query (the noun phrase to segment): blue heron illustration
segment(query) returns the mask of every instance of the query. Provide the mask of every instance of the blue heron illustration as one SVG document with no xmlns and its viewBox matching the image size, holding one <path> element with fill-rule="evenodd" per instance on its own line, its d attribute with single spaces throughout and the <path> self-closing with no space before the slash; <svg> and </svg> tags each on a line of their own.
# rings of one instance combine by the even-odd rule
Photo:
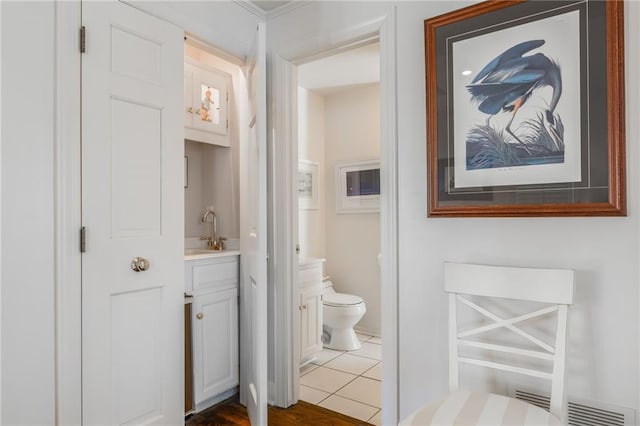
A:
<svg viewBox="0 0 640 426">
<path fill-rule="evenodd" d="M 544 128 L 552 142 L 556 151 L 560 151 L 564 145 L 563 138 L 563 126 L 559 117 L 554 112 L 562 93 L 562 79 L 559 65 L 541 53 L 524 56 L 523 55 L 545 44 L 545 40 L 530 40 L 518 44 L 508 49 L 496 57 L 485 66 L 466 87 L 472 96 L 472 101 L 478 103 L 478 109 L 482 112 L 489 115 L 487 119 L 487 126 L 491 117 L 501 112 L 511 112 L 511 117 L 505 129 L 525 150 L 528 154 L 533 155 L 528 146 L 512 131 L 511 126 L 518 111 L 527 101 L 535 90 L 547 86 L 553 89 L 552 97 L 542 119 Z"/>
</svg>

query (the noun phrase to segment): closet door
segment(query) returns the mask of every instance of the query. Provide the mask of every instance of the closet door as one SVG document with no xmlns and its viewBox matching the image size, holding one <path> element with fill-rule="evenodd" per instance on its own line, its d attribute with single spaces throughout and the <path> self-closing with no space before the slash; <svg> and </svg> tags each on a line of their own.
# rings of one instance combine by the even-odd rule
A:
<svg viewBox="0 0 640 426">
<path fill-rule="evenodd" d="M 267 425 L 267 265 L 267 187 L 267 135 L 266 112 L 266 45 L 264 24 L 259 23 L 256 31 L 253 52 L 247 59 L 245 74 L 249 99 L 249 116 L 244 130 L 247 136 L 241 142 L 241 192 L 243 196 L 241 207 L 241 248 L 243 273 L 241 286 L 242 320 L 241 336 L 242 340 L 242 360 L 241 400 L 246 404 L 252 425 Z"/>
<path fill-rule="evenodd" d="M 82 6 L 83 24 L 86 28 L 86 52 L 82 57 L 82 218 L 86 231 L 86 251 L 82 256 L 82 279 L 83 425 L 151 424 L 174 425 L 183 423 L 184 386 L 183 381 L 183 209 L 175 206 L 183 206 L 183 34 L 181 29 L 117 1 L 103 2 L 86 2 Z"/>
</svg>

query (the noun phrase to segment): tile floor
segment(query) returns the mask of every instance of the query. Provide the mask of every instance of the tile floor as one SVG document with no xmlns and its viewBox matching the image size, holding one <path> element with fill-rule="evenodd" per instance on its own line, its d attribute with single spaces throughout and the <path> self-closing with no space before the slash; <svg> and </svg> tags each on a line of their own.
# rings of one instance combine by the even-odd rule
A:
<svg viewBox="0 0 640 426">
<path fill-rule="evenodd" d="M 316 355 L 316 360 L 300 369 L 300 399 L 305 401 L 352 417 L 376 425 L 381 425 L 381 338 L 358 334 L 363 347 L 356 351 L 338 351 L 326 349 Z"/>
</svg>

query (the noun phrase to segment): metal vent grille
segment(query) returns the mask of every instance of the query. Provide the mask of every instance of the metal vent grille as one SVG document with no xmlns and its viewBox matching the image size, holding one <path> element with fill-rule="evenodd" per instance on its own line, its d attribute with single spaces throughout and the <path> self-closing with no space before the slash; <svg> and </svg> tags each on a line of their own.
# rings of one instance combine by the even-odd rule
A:
<svg viewBox="0 0 640 426">
<path fill-rule="evenodd" d="M 574 426 L 630 426 L 635 424 L 635 414 L 634 410 L 623 407 L 619 407 L 593 402 L 582 402 L 568 401 L 568 424 Z M 549 411 L 550 397 L 548 396 L 516 389 L 514 397 Z"/>
</svg>

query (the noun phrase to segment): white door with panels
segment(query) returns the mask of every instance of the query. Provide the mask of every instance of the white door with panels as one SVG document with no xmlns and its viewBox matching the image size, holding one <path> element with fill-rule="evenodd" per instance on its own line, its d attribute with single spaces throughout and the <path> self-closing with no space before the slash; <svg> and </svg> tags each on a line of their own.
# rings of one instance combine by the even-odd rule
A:
<svg viewBox="0 0 640 426">
<path fill-rule="evenodd" d="M 82 257 L 82 389 L 83 425 L 159 424 L 183 424 L 183 349 L 183 207 L 183 143 L 183 33 L 180 28 L 116 1 L 105 2 L 82 2 L 82 24 L 86 29 L 86 52 L 82 54 L 82 221 L 86 231 L 86 250 Z"/>
<path fill-rule="evenodd" d="M 242 360 L 241 400 L 247 407 L 252 425 L 267 425 L 267 272 L 266 219 L 267 213 L 266 200 L 267 129 L 266 122 L 266 57 L 265 24 L 258 25 L 252 54 L 248 58 L 245 70 L 250 107 L 245 139 L 242 143 L 241 180 L 243 199 L 241 208 L 242 260 L 243 273 L 242 277 L 241 294 L 243 313 L 241 318 Z"/>
</svg>

